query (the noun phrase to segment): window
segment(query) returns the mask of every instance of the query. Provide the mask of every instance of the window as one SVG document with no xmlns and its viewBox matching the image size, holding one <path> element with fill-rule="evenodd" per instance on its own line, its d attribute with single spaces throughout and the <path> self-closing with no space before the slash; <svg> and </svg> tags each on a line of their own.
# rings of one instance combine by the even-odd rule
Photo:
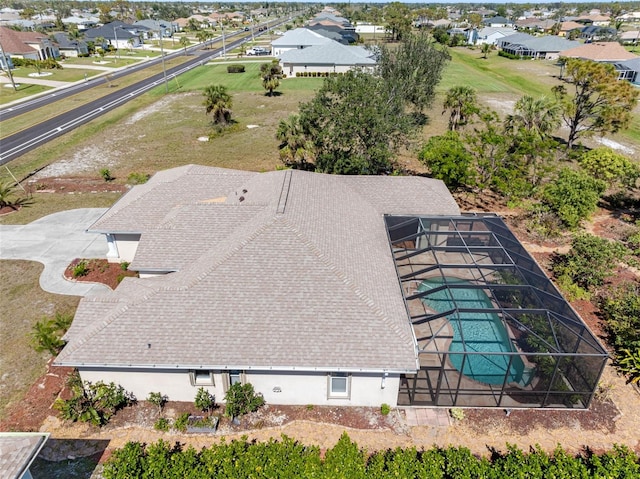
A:
<svg viewBox="0 0 640 479">
<path fill-rule="evenodd" d="M 241 372 L 239 371 L 229 371 L 229 384 L 230 386 L 237 383 L 242 383 Z"/>
<path fill-rule="evenodd" d="M 213 371 L 207 370 L 194 370 L 190 372 L 190 378 L 192 386 L 214 386 L 214 380 Z"/>
<path fill-rule="evenodd" d="M 350 392 L 350 376 L 346 373 L 331 373 L 329 376 L 329 398 L 349 398 Z"/>
</svg>

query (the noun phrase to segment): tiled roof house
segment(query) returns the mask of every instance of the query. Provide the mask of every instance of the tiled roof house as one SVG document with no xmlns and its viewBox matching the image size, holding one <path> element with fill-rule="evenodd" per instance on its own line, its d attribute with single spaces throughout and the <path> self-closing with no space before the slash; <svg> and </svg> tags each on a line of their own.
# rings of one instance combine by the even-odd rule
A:
<svg viewBox="0 0 640 479">
<path fill-rule="evenodd" d="M 141 272 L 141 278 L 126 278 L 112 294 L 83 298 L 66 338 L 68 342 L 55 364 L 78 367 L 83 380 L 115 381 L 140 398 L 159 390 L 173 400 L 192 401 L 198 386 L 206 386 L 221 401 L 227 386 L 237 380 L 248 381 L 273 404 L 396 405 L 400 374 L 417 370 L 416 345 L 392 257 L 384 216 L 390 214 L 459 215 L 458 207 L 442 181 L 418 177 L 367 177 L 326 175 L 295 170 L 256 173 L 190 165 L 158 173 L 147 184 L 134 187 L 90 228 L 90 232 L 104 233 L 109 238 L 111 261 L 131 261 L 130 268 Z"/>
<path fill-rule="evenodd" d="M 42 448 L 49 437 L 49 433 L 40 433 L 0 432 L 0 470 L 3 479 L 31 479 L 30 466 Z"/>
</svg>

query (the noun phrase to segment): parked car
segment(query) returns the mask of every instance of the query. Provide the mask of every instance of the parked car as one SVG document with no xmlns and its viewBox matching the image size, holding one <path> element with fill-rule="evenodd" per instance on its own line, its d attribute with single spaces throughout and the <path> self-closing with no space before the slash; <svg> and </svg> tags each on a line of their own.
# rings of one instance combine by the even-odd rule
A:
<svg viewBox="0 0 640 479">
<path fill-rule="evenodd" d="M 270 51 L 262 47 L 254 47 L 251 49 L 247 50 L 246 54 L 249 55 L 269 55 Z"/>
</svg>

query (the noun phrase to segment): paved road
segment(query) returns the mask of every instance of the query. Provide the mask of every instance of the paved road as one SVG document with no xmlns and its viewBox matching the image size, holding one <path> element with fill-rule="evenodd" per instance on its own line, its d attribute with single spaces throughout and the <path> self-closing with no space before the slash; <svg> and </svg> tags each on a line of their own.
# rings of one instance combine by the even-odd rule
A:
<svg viewBox="0 0 640 479">
<path fill-rule="evenodd" d="M 104 235 L 85 232 L 107 209 L 101 208 L 83 208 L 56 213 L 37 220 L 27 225 L 0 225 L 0 259 L 15 259 L 37 261 L 45 265 L 39 281 L 41 288 L 51 293 L 80 296 L 101 294 L 110 291 L 107 285 L 67 281 L 64 277 L 65 268 L 76 258 L 106 258 L 108 247 Z"/>
</svg>

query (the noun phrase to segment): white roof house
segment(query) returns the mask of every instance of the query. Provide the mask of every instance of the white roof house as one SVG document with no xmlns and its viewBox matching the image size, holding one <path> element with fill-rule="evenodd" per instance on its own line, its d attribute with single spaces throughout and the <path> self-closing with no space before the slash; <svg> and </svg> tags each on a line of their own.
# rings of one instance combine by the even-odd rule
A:
<svg viewBox="0 0 640 479">
<path fill-rule="evenodd" d="M 310 72 L 326 74 L 335 73 L 343 73 L 354 68 L 372 69 L 376 64 L 375 53 L 363 47 L 357 46 L 346 46 L 332 40 L 329 44 L 301 49 L 284 51 L 280 56 L 280 64 L 284 73 L 290 76 L 300 76 Z"/>
<path fill-rule="evenodd" d="M 299 28 L 290 30 L 280 37 L 272 41 L 272 53 L 275 57 L 279 57 L 284 52 L 289 50 L 302 49 L 314 46 L 325 45 L 329 44 L 332 40 L 320 34 L 306 28 Z"/>
<path fill-rule="evenodd" d="M 112 294 L 83 298 L 56 364 L 78 367 L 83 380 L 115 381 L 141 399 L 158 390 L 173 400 L 192 401 L 199 386 L 205 386 L 220 400 L 229 384 L 237 380 L 251 382 L 268 402 L 284 404 L 396 405 L 400 374 L 418 369 L 416 344 L 396 272 L 384 219 L 387 214 L 459 215 L 458 207 L 442 181 L 419 177 L 367 177 L 326 175 L 295 170 L 256 173 L 190 165 L 158 173 L 147 184 L 134 187 L 88 230 L 107 235 L 113 261 L 128 261 L 146 277 L 125 279 Z"/>
</svg>

